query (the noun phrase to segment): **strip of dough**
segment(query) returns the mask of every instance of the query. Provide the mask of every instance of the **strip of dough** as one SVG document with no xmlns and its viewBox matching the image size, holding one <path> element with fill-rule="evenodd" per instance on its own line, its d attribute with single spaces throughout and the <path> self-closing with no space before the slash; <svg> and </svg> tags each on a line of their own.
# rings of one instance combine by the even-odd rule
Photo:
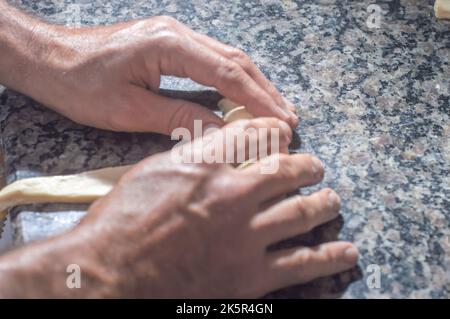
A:
<svg viewBox="0 0 450 319">
<path fill-rule="evenodd" d="M 247 111 L 245 106 L 242 106 L 235 108 L 228 112 L 224 115 L 223 119 L 225 123 L 229 123 L 242 119 L 250 119 L 254 118 L 252 114 L 251 114 Z"/>
<path fill-rule="evenodd" d="M 440 19 L 450 19 L 450 0 L 436 0 L 434 8 L 436 17 Z"/>
<path fill-rule="evenodd" d="M 5 218 L 9 209 L 18 205 L 25 205 L 25 204 L 58 202 L 63 203 L 90 203 L 107 194 L 124 174 L 132 167 L 130 166 L 119 166 L 84 172 L 79 174 L 61 176 L 41 177 L 23 179 L 12 183 L 3 188 L 0 192 L 0 221 Z"/>
<path fill-rule="evenodd" d="M 218 102 L 218 108 L 225 114 L 236 108 L 240 107 L 242 105 L 237 104 L 237 103 L 230 100 L 226 98 L 222 99 Z"/>
<path fill-rule="evenodd" d="M 238 104 L 228 99 L 224 98 L 225 99 L 220 100 L 218 104 L 219 109 L 222 109 L 224 122 L 229 123 L 242 119 L 250 119 L 254 118 L 253 115 L 248 112 L 245 106 L 241 106 Z M 235 169 L 244 169 L 252 165 L 258 161 L 252 158 L 239 164 Z"/>
</svg>

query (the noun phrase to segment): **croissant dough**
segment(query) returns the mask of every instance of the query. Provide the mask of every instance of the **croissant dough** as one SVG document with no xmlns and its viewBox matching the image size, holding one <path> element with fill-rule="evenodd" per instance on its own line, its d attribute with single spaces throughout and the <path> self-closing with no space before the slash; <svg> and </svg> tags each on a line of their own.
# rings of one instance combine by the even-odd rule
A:
<svg viewBox="0 0 450 319">
<path fill-rule="evenodd" d="M 435 8 L 435 14 L 437 18 L 442 19 L 450 19 L 450 0 L 436 0 L 434 10 Z"/>
</svg>

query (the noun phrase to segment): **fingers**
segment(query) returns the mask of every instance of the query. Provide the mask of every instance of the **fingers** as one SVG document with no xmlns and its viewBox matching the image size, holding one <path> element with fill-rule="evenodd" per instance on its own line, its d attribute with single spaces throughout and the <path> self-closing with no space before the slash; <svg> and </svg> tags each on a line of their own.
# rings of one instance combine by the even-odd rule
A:
<svg viewBox="0 0 450 319">
<path fill-rule="evenodd" d="M 260 87 L 270 95 L 275 103 L 286 110 L 294 113 L 296 109 L 294 105 L 282 96 L 278 90 L 265 76 L 246 53 L 236 48 L 227 45 L 205 35 L 193 31 L 186 27 L 190 32 L 192 37 L 202 43 L 206 46 L 232 61 L 238 63 L 243 69 L 246 72 L 250 75 Z M 249 110 L 253 113 L 257 114 L 258 110 Z"/>
<path fill-rule="evenodd" d="M 332 189 L 324 189 L 309 196 L 294 196 L 286 199 L 257 215 L 252 219 L 251 224 L 252 228 L 265 244 L 268 245 L 301 234 L 308 232 L 317 226 L 325 223 L 335 218 L 339 215 L 340 203 L 340 198 Z"/>
<path fill-rule="evenodd" d="M 149 131 L 169 135 L 177 128 L 187 128 L 194 137 L 194 120 L 201 120 L 202 129 L 211 126 L 220 127 L 224 125 L 222 119 L 206 108 L 198 104 L 184 100 L 165 97 L 139 87 L 131 85 L 128 90 L 127 100 L 121 104 L 120 111 L 110 115 L 110 124 L 114 130 L 121 131 L 147 132 Z"/>
<path fill-rule="evenodd" d="M 275 154 L 262 159 L 253 165 L 242 170 L 240 173 L 253 184 L 254 191 L 258 194 L 260 202 L 263 203 L 271 199 L 293 191 L 301 187 L 313 185 L 319 183 L 323 178 L 324 170 L 323 165 L 319 159 L 311 155 L 305 154 L 294 154 L 290 155 L 282 154 Z M 270 173 L 266 173 L 268 168 L 273 168 Z"/>
<path fill-rule="evenodd" d="M 160 67 L 162 74 L 189 77 L 195 81 L 204 85 L 216 87 L 221 94 L 247 107 L 254 116 L 267 117 L 276 117 L 288 123 L 293 127 L 298 126 L 298 118 L 291 112 L 286 109 L 284 101 L 279 103 L 275 102 L 271 95 L 264 89 L 244 70 L 240 64 L 220 54 L 202 43 L 198 41 L 194 41 L 189 37 L 182 37 L 168 36 L 165 40 L 165 48 L 161 55 L 163 55 Z"/>
<path fill-rule="evenodd" d="M 271 286 L 267 290 L 272 291 L 284 287 L 296 284 L 304 283 L 320 277 L 327 276 L 347 270 L 355 266 L 358 259 L 358 250 L 353 244 L 346 242 L 330 242 L 311 248 L 304 247 L 275 252 L 267 254 L 266 277 L 271 279 Z"/>
<path fill-rule="evenodd" d="M 228 124 L 220 130 L 207 134 L 186 147 L 191 148 L 193 152 L 203 152 L 202 158 L 208 158 L 207 162 L 235 164 L 241 163 L 249 159 L 253 159 L 263 154 L 264 155 L 286 151 L 292 137 L 292 129 L 284 122 L 275 118 L 257 118 L 249 120 L 241 120 Z"/>
</svg>

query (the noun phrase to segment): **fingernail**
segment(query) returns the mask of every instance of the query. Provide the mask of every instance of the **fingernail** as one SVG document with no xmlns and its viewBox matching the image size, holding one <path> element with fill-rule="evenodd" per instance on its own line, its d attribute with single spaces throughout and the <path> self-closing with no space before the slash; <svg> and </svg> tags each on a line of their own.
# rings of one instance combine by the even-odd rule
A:
<svg viewBox="0 0 450 319">
<path fill-rule="evenodd" d="M 353 246 L 352 246 L 344 250 L 344 258 L 346 262 L 350 264 L 354 264 L 357 262 L 359 253 L 357 249 Z"/>
<path fill-rule="evenodd" d="M 314 156 L 312 161 L 313 163 L 312 168 L 312 172 L 316 175 L 320 174 L 320 173 L 323 169 L 323 165 L 321 161 L 317 158 L 315 157 Z"/>
<path fill-rule="evenodd" d="M 339 206 L 340 204 L 340 199 L 339 197 L 334 191 L 330 191 L 328 195 L 328 204 L 329 208 L 334 208 Z"/>
</svg>

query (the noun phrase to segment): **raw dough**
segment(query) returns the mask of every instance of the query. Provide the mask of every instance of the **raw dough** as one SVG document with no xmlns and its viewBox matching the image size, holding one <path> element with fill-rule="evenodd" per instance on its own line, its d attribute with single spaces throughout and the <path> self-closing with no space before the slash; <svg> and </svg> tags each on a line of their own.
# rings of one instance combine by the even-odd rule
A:
<svg viewBox="0 0 450 319">
<path fill-rule="evenodd" d="M 238 104 L 226 98 L 219 101 L 218 106 L 223 112 L 223 118 L 226 123 L 230 123 L 242 119 L 250 119 L 254 117 L 247 111 L 245 106 L 241 106 Z M 249 166 L 253 165 L 258 159 L 250 159 L 243 162 L 236 167 L 236 169 L 244 169 Z"/>
<path fill-rule="evenodd" d="M 19 180 L 3 188 L 0 192 L 0 221 L 5 218 L 10 208 L 19 205 L 49 202 L 80 203 L 89 203 L 103 196 L 109 192 L 117 182 L 123 174 L 129 170 L 132 166 L 119 166 L 90 171 L 74 175 L 43 177 L 30 178 Z"/>
<path fill-rule="evenodd" d="M 226 98 L 219 100 L 218 105 L 219 109 L 225 114 L 236 108 L 242 106 Z"/>
<path fill-rule="evenodd" d="M 436 0 L 434 10 L 435 8 L 435 14 L 437 18 L 442 19 L 450 19 L 450 0 Z"/>
<path fill-rule="evenodd" d="M 236 167 L 236 169 L 244 169 L 252 165 L 257 162 L 257 159 L 250 159 L 248 160 L 247 160 L 243 162 Z"/>
<path fill-rule="evenodd" d="M 236 108 L 235 108 L 228 112 L 224 115 L 223 119 L 226 123 L 230 123 L 241 119 L 252 119 L 253 117 L 254 116 L 247 111 L 245 106 L 241 106 Z"/>
</svg>

